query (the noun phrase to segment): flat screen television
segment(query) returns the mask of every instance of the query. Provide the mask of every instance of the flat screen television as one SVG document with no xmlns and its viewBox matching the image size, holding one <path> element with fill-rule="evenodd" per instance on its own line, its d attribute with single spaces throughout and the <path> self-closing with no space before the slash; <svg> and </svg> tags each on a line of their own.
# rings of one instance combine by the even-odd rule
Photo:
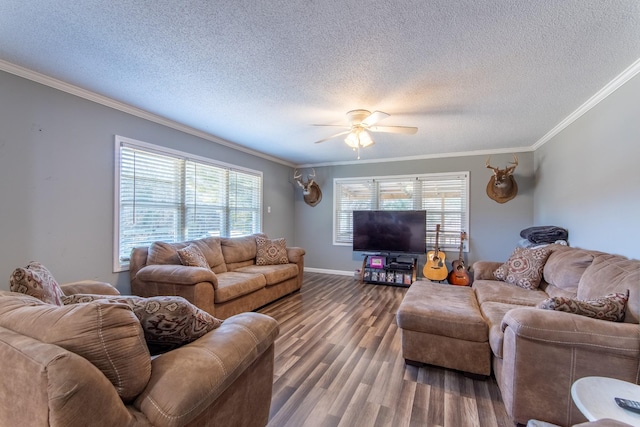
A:
<svg viewBox="0 0 640 427">
<path fill-rule="evenodd" d="M 353 251 L 408 254 L 426 254 L 426 210 L 367 210 L 365 211 L 353 211 Z"/>
</svg>

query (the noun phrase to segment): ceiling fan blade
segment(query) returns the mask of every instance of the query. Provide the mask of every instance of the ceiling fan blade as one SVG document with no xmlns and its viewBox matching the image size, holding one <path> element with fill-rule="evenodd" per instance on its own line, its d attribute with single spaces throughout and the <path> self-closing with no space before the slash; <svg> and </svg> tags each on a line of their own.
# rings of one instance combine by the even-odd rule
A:
<svg viewBox="0 0 640 427">
<path fill-rule="evenodd" d="M 364 119 L 361 124 L 366 127 L 370 127 L 374 125 L 380 121 L 390 116 L 389 114 L 379 111 L 374 111 L 374 112 Z"/>
<path fill-rule="evenodd" d="M 332 135 L 328 137 L 315 142 L 316 144 L 321 143 L 339 136 L 344 135 L 350 133 L 350 129 L 346 131 L 340 132 L 336 134 Z"/>
<path fill-rule="evenodd" d="M 415 127 L 395 126 L 373 126 L 367 129 L 374 132 L 376 132 L 398 133 L 403 134 L 416 134 L 419 128 Z"/>
</svg>

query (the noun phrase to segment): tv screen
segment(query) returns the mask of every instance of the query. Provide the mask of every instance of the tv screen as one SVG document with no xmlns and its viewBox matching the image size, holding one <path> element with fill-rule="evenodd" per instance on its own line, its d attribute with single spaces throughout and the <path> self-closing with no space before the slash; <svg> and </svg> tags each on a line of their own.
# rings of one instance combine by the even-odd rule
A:
<svg viewBox="0 0 640 427">
<path fill-rule="evenodd" d="M 365 211 L 353 211 L 353 251 L 372 252 L 399 253 L 424 254 L 426 250 L 426 211 L 422 210 L 418 211 L 369 210 Z"/>
</svg>

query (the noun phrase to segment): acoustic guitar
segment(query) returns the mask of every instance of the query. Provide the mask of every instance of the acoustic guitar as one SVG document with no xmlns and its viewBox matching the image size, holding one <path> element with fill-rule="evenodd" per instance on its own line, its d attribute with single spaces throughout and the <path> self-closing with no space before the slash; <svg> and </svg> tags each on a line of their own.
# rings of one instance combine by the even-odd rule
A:
<svg viewBox="0 0 640 427">
<path fill-rule="evenodd" d="M 448 276 L 448 282 L 453 285 L 464 286 L 468 286 L 470 281 L 469 275 L 465 266 L 463 255 L 463 242 L 466 238 L 466 233 L 461 231 L 460 240 L 460 247 L 459 256 L 458 260 L 454 260 L 452 263 L 452 270 Z"/>
<path fill-rule="evenodd" d="M 435 246 L 433 251 L 429 251 L 427 254 L 426 262 L 423 269 L 423 275 L 428 279 L 438 281 L 444 280 L 447 278 L 448 272 L 445 261 L 446 256 L 444 252 L 440 251 L 438 242 L 439 238 L 440 224 L 436 224 L 436 229 Z"/>
</svg>

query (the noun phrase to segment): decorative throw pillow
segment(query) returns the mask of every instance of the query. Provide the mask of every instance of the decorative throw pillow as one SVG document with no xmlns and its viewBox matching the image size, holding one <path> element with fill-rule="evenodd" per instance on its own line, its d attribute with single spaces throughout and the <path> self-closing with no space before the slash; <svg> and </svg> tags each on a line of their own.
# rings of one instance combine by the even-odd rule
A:
<svg viewBox="0 0 640 427">
<path fill-rule="evenodd" d="M 620 322 L 624 320 L 625 310 L 626 304 L 628 300 L 629 290 L 625 291 L 627 292 L 610 294 L 599 298 L 588 300 L 581 300 L 562 297 L 555 297 L 544 300 L 537 305 L 538 308 L 566 312 L 608 321 Z"/>
<path fill-rule="evenodd" d="M 86 303 L 93 301 L 107 301 L 113 303 L 120 303 L 128 305 L 140 322 L 148 346 L 152 354 L 170 350 L 193 341 L 204 335 L 208 332 L 217 328 L 222 324 L 222 320 L 216 318 L 192 304 L 184 298 L 176 296 L 162 296 L 146 298 L 134 296 L 109 296 L 85 294 L 76 294 L 64 298 L 64 304 Z"/>
<path fill-rule="evenodd" d="M 178 255 L 182 264 L 186 266 L 193 266 L 197 267 L 210 268 L 210 267 L 203 253 L 195 244 L 190 244 L 182 249 L 177 250 Z"/>
<path fill-rule="evenodd" d="M 10 291 L 17 292 L 29 295 L 39 299 L 43 302 L 60 306 L 62 305 L 61 298 L 64 294 L 59 285 L 47 268 L 37 262 L 32 261 L 26 267 L 22 267 L 15 269 L 10 278 Z"/>
<path fill-rule="evenodd" d="M 256 237 L 257 248 L 256 263 L 258 265 L 264 265 L 285 264 L 289 263 L 286 247 L 286 239 L 282 238 L 276 239 L 269 239 L 261 237 Z"/>
<path fill-rule="evenodd" d="M 537 289 L 542 278 L 544 265 L 551 252 L 547 247 L 531 248 L 525 248 L 517 247 L 508 260 L 494 272 L 494 277 L 499 280 L 527 289 L 533 290 Z"/>
</svg>

